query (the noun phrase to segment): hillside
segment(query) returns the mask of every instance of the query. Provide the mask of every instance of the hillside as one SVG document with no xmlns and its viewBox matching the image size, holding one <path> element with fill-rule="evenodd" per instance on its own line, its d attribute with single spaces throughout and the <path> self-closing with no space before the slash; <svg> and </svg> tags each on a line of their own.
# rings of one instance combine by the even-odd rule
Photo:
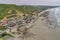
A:
<svg viewBox="0 0 60 40">
<path fill-rule="evenodd" d="M 7 16 L 8 15 L 10 14 L 8 12 L 11 10 L 18 10 L 18 11 L 23 13 L 30 14 L 34 12 L 37 12 L 38 13 L 43 10 L 47 8 L 51 8 L 46 6 L 45 7 L 43 6 L 26 6 L 28 5 L 17 6 L 13 4 L 0 4 L 0 20 Z"/>
</svg>

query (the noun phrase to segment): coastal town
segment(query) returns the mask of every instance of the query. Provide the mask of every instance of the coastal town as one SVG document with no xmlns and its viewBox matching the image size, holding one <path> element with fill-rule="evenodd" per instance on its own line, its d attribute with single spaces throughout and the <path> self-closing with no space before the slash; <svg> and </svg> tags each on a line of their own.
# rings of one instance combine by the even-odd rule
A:
<svg viewBox="0 0 60 40">
<path fill-rule="evenodd" d="M 20 34 L 16 36 L 18 36 L 18 37 L 22 36 L 25 32 L 27 32 L 30 27 L 31 29 L 31 25 L 37 20 L 38 16 L 39 15 L 35 13 L 35 12 L 31 14 L 27 14 L 19 15 L 17 14 L 16 10 L 12 10 L 9 14 L 11 13 L 12 14 L 8 16 L 3 18 L 0 22 L 0 35 L 2 35 L 4 33 L 10 34 L 11 36 L 15 37 L 15 34 Z M 7 35 L 3 36 L 6 37 L 6 36 Z"/>
<path fill-rule="evenodd" d="M 59 20 L 60 16 L 60 8 L 55 8 L 51 6 L 36 6 L 22 5 L 18 5 L 20 6 L 13 4 L 0 4 L 0 40 L 59 40 L 60 38 L 60 18 Z"/>
</svg>

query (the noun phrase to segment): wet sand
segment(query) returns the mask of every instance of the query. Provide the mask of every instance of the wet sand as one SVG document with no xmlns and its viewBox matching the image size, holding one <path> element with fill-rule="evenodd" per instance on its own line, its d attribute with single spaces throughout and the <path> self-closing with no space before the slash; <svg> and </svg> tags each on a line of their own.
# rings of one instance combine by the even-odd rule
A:
<svg viewBox="0 0 60 40">
<path fill-rule="evenodd" d="M 35 35 L 35 37 L 34 38 L 30 38 L 30 40 L 60 40 L 60 29 L 59 31 L 60 28 L 55 28 L 57 29 L 50 28 L 49 30 L 49 26 L 50 25 L 46 24 L 46 20 L 42 21 L 41 19 L 43 18 L 41 16 L 34 24 L 33 28 L 31 29 L 31 33 L 32 31 Z M 53 27 L 53 26 L 52 25 L 52 27 Z"/>
</svg>

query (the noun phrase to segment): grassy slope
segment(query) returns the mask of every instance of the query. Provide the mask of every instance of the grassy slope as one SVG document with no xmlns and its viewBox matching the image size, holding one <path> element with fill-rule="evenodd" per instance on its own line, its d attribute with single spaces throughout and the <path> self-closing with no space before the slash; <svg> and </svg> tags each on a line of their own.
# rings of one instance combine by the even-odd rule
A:
<svg viewBox="0 0 60 40">
<path fill-rule="evenodd" d="M 32 13 L 32 10 L 36 10 L 34 7 L 30 6 L 20 6 L 12 5 L 8 4 L 10 5 L 6 4 L 0 4 L 0 20 L 4 18 L 4 17 L 8 15 L 8 11 L 11 10 L 15 9 L 16 10 L 20 11 L 24 13 Z"/>
<path fill-rule="evenodd" d="M 9 5 L 11 4 L 0 4 L 0 20 L 4 18 L 4 17 L 8 15 L 8 11 L 11 10 L 13 10 L 14 9 L 19 11 L 25 13 L 29 14 L 33 12 L 36 12 L 46 9 L 46 8 L 41 7 L 43 8 L 31 6 L 27 6 L 21 5 L 23 6 L 17 6 L 13 4 Z"/>
<path fill-rule="evenodd" d="M 14 9 L 12 8 L 16 5 L 10 5 L 0 4 L 0 19 L 1 19 L 8 15 L 8 11 L 12 9 Z"/>
</svg>

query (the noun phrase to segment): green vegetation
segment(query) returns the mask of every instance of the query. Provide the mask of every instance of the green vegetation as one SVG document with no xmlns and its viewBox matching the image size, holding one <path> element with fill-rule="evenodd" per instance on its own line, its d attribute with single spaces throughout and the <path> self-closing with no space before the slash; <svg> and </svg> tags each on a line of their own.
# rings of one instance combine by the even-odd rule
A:
<svg viewBox="0 0 60 40">
<path fill-rule="evenodd" d="M 12 8 L 16 5 L 10 5 L 0 4 L 0 20 L 4 18 L 4 17 L 8 15 L 8 11 L 14 9 Z"/>
<path fill-rule="evenodd" d="M 5 30 L 7 28 L 4 26 L 0 26 L 0 30 Z"/>
<path fill-rule="evenodd" d="M 34 10 L 38 10 L 34 7 L 32 6 L 16 6 L 15 9 L 24 13 L 28 13 L 26 14 L 34 12 L 34 11 L 37 12 Z"/>
<path fill-rule="evenodd" d="M 12 35 L 5 32 L 1 34 L 0 33 L 0 37 L 9 36 L 10 37 L 14 37 Z"/>
<path fill-rule="evenodd" d="M 0 40 L 6 40 L 5 36 L 6 37 L 14 37 L 12 35 L 4 32 L 5 33 L 0 34 Z"/>
<path fill-rule="evenodd" d="M 16 13 L 15 10 L 22 11 L 20 12 L 27 13 L 31 13 L 33 9 L 34 11 L 35 8 L 31 6 L 20 6 L 12 5 L 8 4 L 10 5 L 6 4 L 0 4 L 0 20 L 9 15 L 11 14 L 8 13 L 11 9 L 12 10 L 11 15 L 13 12 L 13 14 Z"/>
<path fill-rule="evenodd" d="M 18 10 L 18 11 L 28 14 L 32 14 L 30 13 L 37 12 L 38 13 L 45 9 L 47 9 L 47 7 L 34 6 L 29 6 L 25 5 L 19 6 L 12 4 L 0 4 L 0 20 L 9 15 L 11 14 L 7 13 L 11 10 L 13 10 L 12 12 L 12 13 L 16 13 L 14 10 Z M 49 8 L 49 7 L 48 6 L 48 8 Z"/>
<path fill-rule="evenodd" d="M 12 10 L 10 14 L 15 14 L 18 13 L 14 10 Z"/>
<path fill-rule="evenodd" d="M 1 37 L 0 40 L 5 40 L 5 38 Z"/>
</svg>

